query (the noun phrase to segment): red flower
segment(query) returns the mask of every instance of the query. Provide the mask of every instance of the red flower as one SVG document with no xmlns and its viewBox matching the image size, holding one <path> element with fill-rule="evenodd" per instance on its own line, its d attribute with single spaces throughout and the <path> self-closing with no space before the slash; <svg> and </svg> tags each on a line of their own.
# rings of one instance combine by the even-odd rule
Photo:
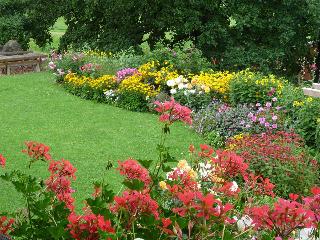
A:
<svg viewBox="0 0 320 240">
<path fill-rule="evenodd" d="M 129 159 L 123 162 L 118 161 L 119 165 L 120 166 L 116 169 L 119 170 L 120 174 L 125 176 L 127 179 L 131 180 L 136 179 L 144 183 L 145 184 L 144 187 L 147 188 L 151 182 L 151 178 L 147 169 L 143 168 L 137 161 L 132 159 Z"/>
<path fill-rule="evenodd" d="M 255 225 L 255 228 L 260 229 L 267 229 L 274 230 L 279 237 L 285 238 L 289 237 L 292 232 L 297 229 L 306 228 L 317 225 L 314 221 L 314 216 L 311 210 L 307 209 L 301 204 L 293 200 L 286 200 L 280 198 L 274 205 L 273 209 L 271 209 L 266 205 L 259 207 L 253 207 L 248 209 Z"/>
<path fill-rule="evenodd" d="M 245 174 L 244 178 L 247 188 L 257 194 L 262 195 L 268 195 L 274 197 L 275 195 L 273 192 L 275 185 L 271 183 L 269 179 L 267 178 L 264 179 L 262 176 L 257 176 L 252 173 L 250 173 L 246 175 Z"/>
<path fill-rule="evenodd" d="M 47 186 L 49 190 L 55 193 L 58 199 L 66 204 L 66 207 L 72 210 L 74 209 L 73 202 L 74 204 L 74 199 L 71 194 L 75 191 L 71 188 L 71 179 L 75 180 L 76 178 L 75 176 L 76 168 L 73 167 L 71 163 L 67 160 L 62 159 L 61 161 L 55 161 L 53 160 L 50 162 L 49 169 L 48 169 L 51 174 L 49 178 L 46 181 Z"/>
<path fill-rule="evenodd" d="M 163 103 L 156 101 L 153 103 L 158 106 L 154 109 L 161 114 L 159 118 L 160 121 L 169 124 L 169 125 L 176 121 L 181 121 L 187 124 L 191 125 L 192 123 L 191 113 L 192 111 L 187 107 L 183 106 L 176 102 L 175 101 L 172 97 L 170 101 L 166 101 Z"/>
<path fill-rule="evenodd" d="M 14 219 L 9 219 L 5 216 L 0 216 L 0 233 L 6 235 L 11 231 L 12 231 L 12 226 L 14 222 Z"/>
<path fill-rule="evenodd" d="M 25 144 L 27 147 L 27 149 L 21 151 L 24 153 L 28 154 L 30 158 L 34 159 L 35 160 L 51 160 L 51 155 L 48 153 L 50 149 L 51 148 L 41 143 L 34 142 L 32 141 L 27 141 L 29 142 L 25 142 Z"/>
<path fill-rule="evenodd" d="M 68 219 L 69 221 L 68 228 L 73 238 L 77 240 L 97 240 L 101 239 L 99 233 L 99 231 L 101 231 L 109 233 L 113 233 L 116 231 L 112 228 L 110 220 L 105 220 L 103 216 L 99 215 L 96 215 L 91 213 L 83 216 L 78 216 L 73 212 L 69 215 Z"/>
<path fill-rule="evenodd" d="M 115 205 L 110 208 L 111 211 L 116 212 L 120 211 L 122 210 L 127 212 L 133 217 L 137 218 L 141 215 L 152 215 L 157 219 L 159 218 L 158 207 L 158 203 L 154 200 L 152 199 L 148 193 L 143 193 L 136 191 L 127 191 L 123 192 L 122 196 L 118 196 L 114 197 Z"/>
<path fill-rule="evenodd" d="M 312 188 L 311 191 L 313 194 L 313 196 L 304 198 L 303 200 L 307 209 L 311 210 L 314 214 L 314 220 L 317 224 L 318 223 L 320 222 L 320 187 L 316 187 L 316 186 Z"/>
<path fill-rule="evenodd" d="M 0 154 L 0 166 L 3 168 L 5 168 L 6 162 L 6 158 L 4 158 L 4 156 Z"/>
<path fill-rule="evenodd" d="M 239 174 L 243 176 L 246 174 L 246 170 L 248 169 L 248 164 L 245 163 L 242 157 L 238 156 L 236 153 L 229 151 L 224 151 L 218 150 L 216 151 L 217 155 L 217 158 L 211 158 L 212 160 L 218 167 L 216 170 L 216 174 L 223 177 L 224 178 L 232 178 L 238 176 Z"/>
<path fill-rule="evenodd" d="M 213 148 L 205 144 L 200 144 L 201 153 L 200 151 L 198 154 L 200 157 L 211 157 L 214 152 Z"/>
</svg>

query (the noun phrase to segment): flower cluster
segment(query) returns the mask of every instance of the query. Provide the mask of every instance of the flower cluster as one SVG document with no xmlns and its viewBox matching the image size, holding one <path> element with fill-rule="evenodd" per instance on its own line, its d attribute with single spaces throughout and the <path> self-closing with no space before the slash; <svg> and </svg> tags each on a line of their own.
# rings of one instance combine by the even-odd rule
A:
<svg viewBox="0 0 320 240">
<path fill-rule="evenodd" d="M 192 124 L 191 111 L 188 107 L 183 106 L 178 103 L 177 103 L 172 97 L 170 101 L 166 101 L 163 103 L 157 101 L 153 103 L 157 106 L 154 110 L 161 114 L 159 120 L 162 122 L 169 124 L 169 125 L 177 121 L 181 121 L 185 123 L 190 125 Z"/>
<path fill-rule="evenodd" d="M 150 194 L 146 192 L 141 192 L 133 190 L 134 191 L 124 191 L 121 196 L 116 196 L 114 199 L 115 204 L 110 208 L 111 211 L 116 212 L 124 211 L 128 213 L 129 214 L 131 218 L 135 219 L 140 217 L 143 215 L 147 216 L 148 215 L 152 215 L 155 219 L 159 219 L 159 214 L 158 209 L 159 207 L 157 202 L 151 198 Z"/>
<path fill-rule="evenodd" d="M 84 75 L 80 76 L 74 73 L 68 73 L 65 77 L 64 79 L 67 84 L 78 87 L 82 87 L 87 86 L 91 88 L 92 89 L 101 89 L 102 91 L 106 91 L 115 88 L 116 84 L 116 79 L 114 76 L 110 75 L 103 75 L 102 77 L 94 78 L 89 77 Z"/>
<path fill-rule="evenodd" d="M 31 159 L 38 160 L 51 160 L 51 156 L 49 153 L 50 149 L 51 148 L 41 143 L 36 142 L 32 141 L 29 141 L 25 142 L 25 144 L 27 148 L 28 149 L 22 150 L 22 152 L 27 154 Z"/>
<path fill-rule="evenodd" d="M 299 196 L 295 194 L 290 194 L 290 200 L 279 198 L 278 200 L 271 209 L 268 205 L 264 205 L 259 207 L 252 207 L 247 210 L 250 214 L 253 219 L 253 224 L 256 229 L 265 229 L 274 230 L 276 233 L 276 235 L 282 238 L 288 238 L 292 232 L 298 229 L 304 228 L 315 227 L 317 223 L 314 218 L 314 214 L 310 209 L 306 209 L 304 205 L 296 201 Z"/>
<path fill-rule="evenodd" d="M 9 234 L 9 232 L 13 230 L 13 226 L 11 225 L 13 225 L 15 221 L 14 219 L 10 219 L 5 216 L 0 216 L 0 234 L 4 234 L 5 235 Z"/>
<path fill-rule="evenodd" d="M 115 231 L 111 225 L 111 221 L 110 220 L 106 220 L 103 216 L 90 213 L 83 216 L 79 216 L 73 212 L 69 215 L 68 220 L 69 221 L 68 228 L 72 237 L 77 240 L 87 239 L 90 240 L 96 240 L 100 239 L 100 236 L 99 231 L 113 234 Z M 110 239 L 112 238 L 108 238 L 106 239 Z"/>
<path fill-rule="evenodd" d="M 118 169 L 121 175 L 124 175 L 128 180 L 132 180 L 136 179 L 144 183 L 145 184 L 144 187 L 147 188 L 151 182 L 151 179 L 147 170 L 148 169 L 143 168 L 140 164 L 138 164 L 136 160 L 130 159 L 127 160 L 123 162 L 119 161 L 118 162 L 119 166 Z"/>
<path fill-rule="evenodd" d="M 134 75 L 132 74 L 137 74 L 138 72 L 139 71 L 135 68 L 126 68 L 122 69 L 118 71 L 117 72 L 116 74 L 117 78 L 117 82 L 119 83 L 124 79 L 129 76 Z"/>
<path fill-rule="evenodd" d="M 191 84 L 194 85 L 199 86 L 206 92 L 212 92 L 210 91 L 226 96 L 229 90 L 229 85 L 230 81 L 234 78 L 235 74 L 227 71 L 223 71 L 225 72 L 219 72 L 205 73 L 203 72 L 198 75 L 194 75 L 191 80 Z"/>
<path fill-rule="evenodd" d="M 76 178 L 75 174 L 76 170 L 68 160 L 61 159 L 63 160 L 60 161 L 56 161 L 52 160 L 49 165 L 48 169 L 51 175 L 50 176 L 46 181 L 47 189 L 55 193 L 58 199 L 66 204 L 66 207 L 73 211 L 74 207 L 73 204 L 74 200 L 71 194 L 75 191 L 71 188 L 71 180 L 75 180 Z"/>
<path fill-rule="evenodd" d="M 262 128 L 262 131 L 266 131 L 278 129 L 280 125 L 282 112 L 281 111 L 282 108 L 278 106 L 273 106 L 273 102 L 274 102 L 278 101 L 276 97 L 272 97 L 272 102 L 267 102 L 264 107 L 259 103 L 256 104 L 257 109 L 258 108 L 257 112 L 253 113 L 251 111 L 248 115 L 249 120 L 250 119 L 252 123 L 247 127 L 251 128 L 255 128 L 255 132 L 259 132 L 258 128 L 259 129 Z"/>
<path fill-rule="evenodd" d="M 101 66 L 96 64 L 91 63 L 87 63 L 83 65 L 79 68 L 82 73 L 91 73 L 99 69 L 101 69 Z"/>
</svg>

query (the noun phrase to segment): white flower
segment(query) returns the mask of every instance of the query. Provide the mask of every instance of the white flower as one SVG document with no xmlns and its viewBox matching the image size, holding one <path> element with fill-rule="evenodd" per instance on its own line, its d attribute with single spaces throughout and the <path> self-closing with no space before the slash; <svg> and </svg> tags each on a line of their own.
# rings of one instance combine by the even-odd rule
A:
<svg viewBox="0 0 320 240">
<path fill-rule="evenodd" d="M 189 93 L 194 94 L 196 93 L 196 90 L 192 89 L 193 90 L 189 90 Z"/>
<path fill-rule="evenodd" d="M 178 84 L 182 83 L 182 76 L 180 76 L 176 78 L 175 81 L 176 85 L 180 85 Z"/>
<path fill-rule="evenodd" d="M 232 192 L 236 192 L 238 189 L 238 184 L 234 181 L 233 180 L 232 185 L 230 188 L 231 193 Z"/>
<path fill-rule="evenodd" d="M 170 92 L 172 95 L 176 94 L 177 92 L 177 90 L 175 89 L 171 89 Z"/>
<path fill-rule="evenodd" d="M 167 86 L 171 87 L 175 86 L 175 80 L 173 79 L 167 81 Z"/>
<path fill-rule="evenodd" d="M 48 67 L 52 70 L 54 70 L 56 68 L 56 64 L 55 66 L 54 62 L 50 61 L 48 65 Z"/>
<path fill-rule="evenodd" d="M 315 238 L 310 238 L 313 236 L 311 236 L 313 232 L 315 229 L 311 227 L 312 228 L 304 228 L 299 231 L 298 236 L 299 238 L 297 239 L 302 240 L 310 240 Z M 319 240 L 319 238 L 318 238 L 314 240 Z"/>
<path fill-rule="evenodd" d="M 185 88 L 185 84 L 184 83 L 180 83 L 179 82 L 178 87 L 180 90 Z"/>
<path fill-rule="evenodd" d="M 242 232 L 246 230 L 248 227 L 252 226 L 253 221 L 249 216 L 245 215 L 241 218 L 241 219 L 237 221 L 237 225 L 238 229 Z"/>
</svg>

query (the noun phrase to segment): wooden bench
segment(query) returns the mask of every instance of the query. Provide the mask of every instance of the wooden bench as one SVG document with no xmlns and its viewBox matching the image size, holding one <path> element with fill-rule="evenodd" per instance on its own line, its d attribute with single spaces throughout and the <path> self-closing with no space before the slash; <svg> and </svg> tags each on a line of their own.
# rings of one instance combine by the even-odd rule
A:
<svg viewBox="0 0 320 240">
<path fill-rule="evenodd" d="M 17 55 L 7 56 L 1 55 L 1 51 L 0 54 L 0 75 L 2 74 L 10 75 L 16 72 L 13 70 L 30 68 L 33 70 L 31 71 L 40 72 L 40 66 L 43 60 L 43 59 L 47 58 L 47 56 L 43 54 L 33 53 L 29 53 L 21 55 Z"/>
</svg>

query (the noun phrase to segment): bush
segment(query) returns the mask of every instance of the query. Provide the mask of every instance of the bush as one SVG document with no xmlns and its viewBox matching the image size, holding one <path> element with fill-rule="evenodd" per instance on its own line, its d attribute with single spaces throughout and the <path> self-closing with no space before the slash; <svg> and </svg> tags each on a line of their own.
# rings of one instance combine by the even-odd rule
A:
<svg viewBox="0 0 320 240">
<path fill-rule="evenodd" d="M 238 105 L 235 107 L 231 107 L 228 105 L 219 101 L 214 101 L 206 108 L 200 111 L 194 115 L 194 121 L 192 126 L 195 131 L 207 137 L 211 135 L 211 131 L 215 133 L 213 136 L 217 134 L 225 139 L 243 132 L 247 132 L 251 121 L 248 117 L 249 113 L 254 111 L 252 107 L 245 105 Z"/>
<path fill-rule="evenodd" d="M 276 185 L 275 192 L 281 196 L 286 197 L 291 193 L 306 194 L 313 184 L 319 184 L 319 166 L 316 160 L 312 158 L 304 148 L 303 141 L 297 134 L 284 132 L 270 133 L 271 132 L 254 135 L 246 135 L 240 138 L 229 139 L 227 143 L 227 148 L 236 152 L 245 159 L 249 165 L 251 170 L 257 175 L 261 175 L 268 178 Z"/>
<path fill-rule="evenodd" d="M 234 79 L 230 83 L 230 102 L 234 105 L 242 103 L 242 104 L 246 103 L 250 104 L 251 103 L 260 103 L 264 105 L 266 102 L 271 101 L 273 97 L 281 94 L 285 80 L 277 78 L 273 75 L 269 75 L 267 76 L 260 73 L 256 73 L 246 70 L 238 73 Z"/>
<path fill-rule="evenodd" d="M 297 117 L 296 121 L 295 126 L 296 131 L 304 138 L 307 144 L 308 145 L 319 149 L 320 147 L 320 142 L 319 133 L 317 129 L 319 128 L 320 108 L 320 100 L 316 98 L 307 97 L 304 101 L 299 104 L 300 105 L 297 111 Z"/>
<path fill-rule="evenodd" d="M 146 98 L 146 95 L 138 92 L 134 91 L 125 90 L 118 94 L 116 99 L 115 102 L 116 106 L 118 106 L 125 109 L 133 111 L 142 112 L 148 111 L 149 110 L 148 106 L 148 102 Z"/>
</svg>

